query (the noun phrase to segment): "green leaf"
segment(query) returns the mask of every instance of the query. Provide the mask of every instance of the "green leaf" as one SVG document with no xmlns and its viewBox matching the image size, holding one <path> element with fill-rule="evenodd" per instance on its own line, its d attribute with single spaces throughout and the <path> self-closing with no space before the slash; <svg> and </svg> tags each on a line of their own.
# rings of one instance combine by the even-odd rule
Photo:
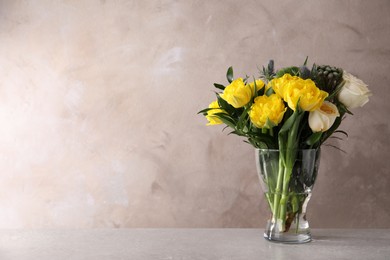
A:
<svg viewBox="0 0 390 260">
<path fill-rule="evenodd" d="M 344 104 L 340 103 L 339 102 L 338 107 L 340 114 L 349 113 L 347 114 L 353 115 L 353 113 L 349 110 L 348 109 Z"/>
<path fill-rule="evenodd" d="M 333 99 L 341 90 L 345 84 L 346 83 L 344 80 L 342 81 L 336 86 L 334 91 L 332 92 L 334 93 L 330 93 L 328 97 L 325 100 L 329 101 Z"/>
<path fill-rule="evenodd" d="M 331 128 L 324 132 L 322 137 L 321 142 L 320 144 L 324 143 L 337 129 L 340 125 L 342 121 L 344 113 L 341 113 L 340 111 L 340 116 L 335 119 L 335 121 L 331 127 Z M 340 129 L 339 131 L 341 131 Z"/>
<path fill-rule="evenodd" d="M 276 76 L 277 78 L 281 77 L 285 74 L 289 74 L 293 76 L 294 76 L 298 75 L 299 71 L 299 68 L 295 66 L 291 66 L 291 67 L 284 68 L 278 71 L 277 70 Z"/>
<path fill-rule="evenodd" d="M 215 108 L 207 108 L 205 109 L 204 109 L 198 112 L 197 114 L 205 114 L 203 115 L 207 114 L 207 112 Z"/>
<path fill-rule="evenodd" d="M 287 119 L 280 130 L 279 129 L 278 139 L 280 154 L 283 164 L 287 167 L 292 167 L 294 163 L 296 154 L 295 150 L 298 144 L 298 140 L 299 126 L 302 119 L 304 115 L 304 111 L 301 111 L 299 107 L 299 99 L 296 106 L 296 109 L 292 115 Z"/>
<path fill-rule="evenodd" d="M 248 106 L 243 112 L 240 116 L 237 123 L 237 128 L 239 129 L 243 129 L 246 124 L 247 120 L 250 117 L 247 117 L 248 113 L 250 109 L 250 106 Z"/>
<path fill-rule="evenodd" d="M 316 132 L 311 135 L 311 136 L 307 138 L 305 142 L 307 145 L 312 146 L 318 142 L 320 141 L 322 134 L 322 132 Z"/>
<path fill-rule="evenodd" d="M 225 88 L 225 86 L 220 84 L 214 83 L 215 88 L 222 90 L 226 89 Z"/>
<path fill-rule="evenodd" d="M 235 130 L 230 132 L 229 131 L 228 135 L 235 134 L 241 136 L 241 134 L 237 131 Z"/>
<path fill-rule="evenodd" d="M 298 111 L 298 113 L 294 122 L 291 128 L 288 133 L 287 147 L 286 156 L 286 166 L 291 169 L 295 163 L 296 157 L 296 150 L 298 146 L 299 136 L 299 126 L 304 114 L 304 112 L 299 111 L 298 105 L 297 103 L 297 107 L 296 111 Z"/>
<path fill-rule="evenodd" d="M 230 127 L 234 129 L 235 129 L 236 124 L 235 120 L 228 115 L 224 113 L 217 113 L 213 114 L 213 116 L 217 116 L 221 121 Z"/>
<path fill-rule="evenodd" d="M 290 130 L 294 123 L 298 115 L 298 109 L 296 109 L 292 115 L 286 120 L 279 132 L 279 135 L 284 134 L 289 130 Z"/>
<path fill-rule="evenodd" d="M 308 57 L 309 56 L 307 56 L 303 65 L 304 66 L 306 66 L 307 65 Z"/>
<path fill-rule="evenodd" d="M 336 136 L 330 136 L 329 139 L 332 139 L 343 140 L 343 138 Z"/>
<path fill-rule="evenodd" d="M 292 115 L 286 120 L 282 127 L 279 131 L 278 136 L 279 149 L 280 153 L 280 158 L 281 158 L 284 165 L 286 165 L 286 155 L 288 136 L 288 132 L 292 127 L 298 115 L 298 109 L 296 109 Z"/>
<path fill-rule="evenodd" d="M 270 121 L 268 117 L 265 124 L 265 127 L 268 129 L 270 129 L 276 126 L 271 120 Z"/>
<path fill-rule="evenodd" d="M 329 144 L 325 144 L 325 146 L 329 146 L 334 148 L 346 154 L 348 153 L 344 150 L 334 145 Z"/>
<path fill-rule="evenodd" d="M 226 76 L 229 83 L 231 83 L 233 80 L 234 79 L 233 74 L 233 70 L 232 66 L 228 68 Z"/>
<path fill-rule="evenodd" d="M 229 115 L 233 115 L 236 111 L 237 110 L 221 97 L 217 93 L 217 100 L 220 107 L 222 109 L 228 113 Z"/>
<path fill-rule="evenodd" d="M 349 137 L 347 133 L 345 131 L 341 130 L 337 130 L 333 132 L 336 133 L 341 133 L 345 135 L 347 137 Z"/>
<path fill-rule="evenodd" d="M 266 96 L 269 96 L 275 93 L 272 87 L 270 87 L 265 93 Z"/>
<path fill-rule="evenodd" d="M 265 144 L 269 148 L 275 148 L 274 142 L 272 138 L 268 135 L 259 133 L 257 134 L 252 136 L 252 135 L 247 139 L 252 143 L 253 143 L 257 144 L 255 147 L 259 147 L 258 143 L 259 144 L 261 143 Z"/>
<path fill-rule="evenodd" d="M 254 96 L 251 98 L 253 99 L 258 96 L 256 95 L 258 94 L 256 90 L 257 90 L 257 85 L 255 77 L 253 77 L 253 82 L 254 84 L 252 92 L 253 91 L 252 93 L 254 93 Z"/>
<path fill-rule="evenodd" d="M 257 91 L 257 96 L 261 96 L 265 94 L 265 85 L 264 87 Z"/>
</svg>

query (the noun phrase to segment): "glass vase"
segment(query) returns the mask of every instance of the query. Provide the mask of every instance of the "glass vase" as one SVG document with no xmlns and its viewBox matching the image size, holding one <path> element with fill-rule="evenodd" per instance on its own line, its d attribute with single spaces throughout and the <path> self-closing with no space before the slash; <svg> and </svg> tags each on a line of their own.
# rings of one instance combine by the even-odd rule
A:
<svg viewBox="0 0 390 260">
<path fill-rule="evenodd" d="M 308 221 L 306 217 L 307 206 L 311 196 L 313 187 L 318 173 L 320 154 L 320 149 L 305 149 L 285 152 L 282 157 L 279 150 L 269 149 L 256 149 L 256 162 L 257 170 L 262 188 L 272 214 L 268 222 L 264 234 L 265 239 L 275 242 L 290 243 L 305 243 L 311 241 L 311 235 Z M 292 166 L 286 166 L 286 156 L 294 158 Z"/>
</svg>

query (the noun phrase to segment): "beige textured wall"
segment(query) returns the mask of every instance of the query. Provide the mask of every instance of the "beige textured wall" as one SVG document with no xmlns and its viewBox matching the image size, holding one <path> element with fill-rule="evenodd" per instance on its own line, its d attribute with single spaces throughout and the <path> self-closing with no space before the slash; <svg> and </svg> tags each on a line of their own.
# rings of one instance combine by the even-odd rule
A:
<svg viewBox="0 0 390 260">
<path fill-rule="evenodd" d="M 349 153 L 345 154 L 329 147 L 323 149 L 320 173 L 309 208 L 309 219 L 313 227 L 390 227 L 389 129 L 390 97 L 389 93 L 390 49 L 390 0 L 356 1 L 216 1 L 162 1 L 77 1 L 23 1 L 1 0 L 0 5 L 0 227 L 264 227 L 268 213 L 256 174 L 253 149 L 237 137 L 221 133 L 221 127 L 205 127 L 206 120 L 195 113 L 214 99 L 212 82 L 224 82 L 227 66 L 234 65 L 236 76 L 257 75 L 256 65 L 263 66 L 273 57 L 278 67 L 302 63 L 308 54 L 310 62 L 337 65 L 360 77 L 369 85 L 374 95 L 364 109 L 355 110 L 355 116 L 346 118 L 341 128 L 350 134 L 348 141 L 333 142 Z"/>
</svg>

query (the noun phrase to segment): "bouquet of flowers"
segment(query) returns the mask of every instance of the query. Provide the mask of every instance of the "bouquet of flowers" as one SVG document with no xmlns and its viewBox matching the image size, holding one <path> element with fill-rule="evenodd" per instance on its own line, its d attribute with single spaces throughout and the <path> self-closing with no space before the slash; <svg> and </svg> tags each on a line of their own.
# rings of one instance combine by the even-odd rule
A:
<svg viewBox="0 0 390 260">
<path fill-rule="evenodd" d="M 291 178 L 299 149 L 318 149 L 328 138 L 337 133 L 347 136 L 346 132 L 338 129 L 346 114 L 352 114 L 350 110 L 362 106 L 367 103 L 371 94 L 366 84 L 354 76 L 340 68 L 327 65 L 313 65 L 309 70 L 306 59 L 302 66 L 293 66 L 274 70 L 274 61 L 270 61 L 267 67 L 260 69 L 260 78 L 240 77 L 234 78 L 232 66 L 227 71 L 227 77 L 228 85 L 214 84 L 217 89 L 216 98 L 207 108 L 200 111 L 209 121 L 208 125 L 226 124 L 226 128 L 232 128 L 230 133 L 245 137 L 245 141 L 258 149 L 275 149 L 279 150 L 278 172 L 272 185 L 266 180 L 269 189 L 274 191 L 272 196 L 267 196 L 273 215 L 278 221 L 280 230 L 287 230 L 288 210 L 295 207 L 295 212 L 300 209 L 290 200 L 295 195 L 291 193 Z"/>
</svg>

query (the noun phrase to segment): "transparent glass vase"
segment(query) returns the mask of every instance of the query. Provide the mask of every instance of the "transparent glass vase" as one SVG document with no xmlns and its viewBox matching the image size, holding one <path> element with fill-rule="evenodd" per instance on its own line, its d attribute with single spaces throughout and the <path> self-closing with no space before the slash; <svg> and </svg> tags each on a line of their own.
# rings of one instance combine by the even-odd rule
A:
<svg viewBox="0 0 390 260">
<path fill-rule="evenodd" d="M 267 223 L 264 235 L 265 239 L 275 242 L 290 243 L 305 243 L 311 241 L 311 234 L 308 221 L 306 217 L 307 206 L 311 196 L 313 187 L 317 176 L 320 158 L 320 149 L 311 149 L 295 150 L 293 153 L 295 159 L 292 167 L 287 167 L 285 162 L 280 155 L 279 150 L 267 149 L 255 149 L 257 170 L 262 188 L 271 211 L 271 216 Z"/>
</svg>

